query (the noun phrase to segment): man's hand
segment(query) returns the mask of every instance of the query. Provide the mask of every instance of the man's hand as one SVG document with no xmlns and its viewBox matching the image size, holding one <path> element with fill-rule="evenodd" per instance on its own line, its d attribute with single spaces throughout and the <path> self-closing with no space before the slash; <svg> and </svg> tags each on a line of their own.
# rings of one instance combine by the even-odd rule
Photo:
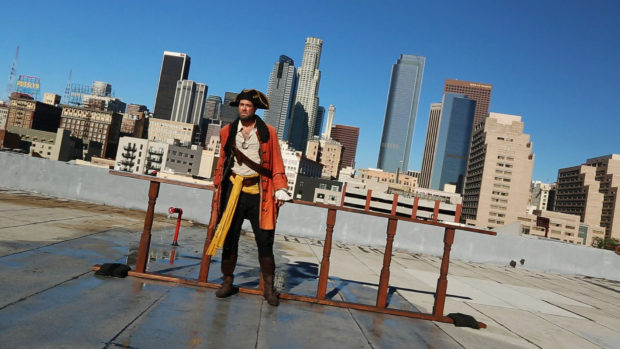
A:
<svg viewBox="0 0 620 349">
<path fill-rule="evenodd" d="M 280 189 L 276 191 L 275 196 L 277 200 L 277 204 L 279 208 L 280 207 L 287 201 L 291 201 L 293 199 L 292 198 L 285 189 Z"/>
</svg>

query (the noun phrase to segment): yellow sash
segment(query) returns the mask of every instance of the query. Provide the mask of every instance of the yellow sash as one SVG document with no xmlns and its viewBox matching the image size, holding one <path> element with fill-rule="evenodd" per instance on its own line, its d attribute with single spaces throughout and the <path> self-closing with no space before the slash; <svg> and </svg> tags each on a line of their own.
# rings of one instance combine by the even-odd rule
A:
<svg viewBox="0 0 620 349">
<path fill-rule="evenodd" d="M 259 175 L 250 176 L 246 177 L 238 175 L 231 175 L 229 179 L 233 184 L 224 213 L 223 213 L 213 238 L 206 252 L 207 255 L 215 255 L 216 251 L 223 246 L 231 224 L 232 222 L 240 194 L 242 192 L 250 194 L 259 194 L 259 184 L 258 182 L 250 186 L 243 186 L 243 180 L 249 178 L 257 177 Z"/>
</svg>

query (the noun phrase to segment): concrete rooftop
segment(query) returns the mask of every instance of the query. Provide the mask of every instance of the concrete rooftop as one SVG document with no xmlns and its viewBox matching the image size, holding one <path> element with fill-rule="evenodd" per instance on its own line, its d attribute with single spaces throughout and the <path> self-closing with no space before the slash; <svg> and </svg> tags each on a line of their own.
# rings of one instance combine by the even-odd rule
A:
<svg viewBox="0 0 620 349">
<path fill-rule="evenodd" d="M 215 290 L 129 277 L 121 279 L 95 276 L 91 269 L 92 265 L 108 262 L 134 264 L 145 213 L 82 202 L 56 199 L 18 191 L 0 189 L 0 347 L 21 348 L 59 347 L 94 348 L 316 348 L 620 348 L 620 283 L 608 280 L 537 272 L 522 268 L 451 261 L 445 313 L 462 312 L 488 324 L 488 329 L 477 330 L 441 323 L 284 300 L 279 307 L 271 307 L 259 296 L 239 294 L 223 300 L 214 298 Z M 374 248 L 335 243 L 332 252 L 328 295 L 331 299 L 374 304 L 382 261 L 382 251 Z M 391 267 L 389 307 L 430 313 L 441 258 L 418 254 L 395 252 Z M 197 278 L 206 230 L 204 226 L 184 221 L 174 259 L 171 264 L 172 241 L 175 219 L 157 215 L 154 226 L 148 270 L 189 278 Z M 277 286 L 289 293 L 311 295 L 315 294 L 322 248 L 321 241 L 277 235 L 276 240 Z M 235 284 L 256 288 L 259 272 L 254 243 L 250 233 L 242 237 Z M 211 267 L 209 281 L 216 281 L 219 276 L 219 253 Z"/>
</svg>

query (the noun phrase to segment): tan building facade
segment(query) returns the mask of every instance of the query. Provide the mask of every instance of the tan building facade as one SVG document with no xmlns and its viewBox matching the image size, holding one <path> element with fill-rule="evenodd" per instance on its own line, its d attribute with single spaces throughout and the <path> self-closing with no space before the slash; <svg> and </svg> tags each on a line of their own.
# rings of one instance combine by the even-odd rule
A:
<svg viewBox="0 0 620 349">
<path fill-rule="evenodd" d="M 53 93 L 47 92 L 45 92 L 44 95 L 43 103 L 50 105 L 55 105 L 53 106 L 60 104 L 61 96 Z"/>
<path fill-rule="evenodd" d="M 42 103 L 32 99 L 30 97 L 26 98 L 18 97 L 13 92 L 9 102 L 6 127 L 13 126 L 28 128 L 51 132 L 55 132 L 59 127 L 61 115 L 61 108 L 55 106 Z"/>
<path fill-rule="evenodd" d="M 339 142 L 327 139 L 312 139 L 307 142 L 306 151 L 306 156 L 311 160 L 318 162 L 323 165 L 323 177 L 339 178 L 338 176 L 342 159 L 343 147 Z"/>
<path fill-rule="evenodd" d="M 150 118 L 148 128 L 148 140 L 155 141 L 166 142 L 172 144 L 176 140 L 180 143 L 186 145 L 199 143 L 200 134 L 200 130 L 198 125 L 191 124 L 161 119 Z"/>
<path fill-rule="evenodd" d="M 523 234 L 543 237 L 575 244 L 591 246 L 595 237 L 602 238 L 605 234 L 605 229 L 599 226 L 588 226 L 580 222 L 580 216 L 571 214 L 541 210 L 536 210 L 531 214 L 525 214 L 518 217 L 518 220 L 521 224 Z M 538 217 L 548 218 L 549 222 L 548 232 L 545 227 L 537 226 Z"/>
<path fill-rule="evenodd" d="M 367 188 L 374 190 L 378 190 L 382 192 L 388 192 L 413 193 L 418 186 L 418 178 L 402 173 L 387 172 L 379 169 L 359 169 L 355 177 L 366 184 Z M 379 186 L 374 185 L 376 182 Z"/>
<path fill-rule="evenodd" d="M 534 156 L 529 135 L 523 133 L 524 124 L 519 116 L 496 113 L 490 113 L 488 118 L 474 128 L 466 175 L 463 199 L 463 217 L 467 223 L 481 227 L 492 228 L 516 221 L 518 216 L 525 214 L 529 200 L 529 192 L 534 160 Z"/>
<path fill-rule="evenodd" d="M 14 140 L 14 144 L 5 143 L 5 147 L 16 148 L 21 148 L 27 152 L 30 156 L 53 160 L 66 161 L 72 160 L 74 150 L 75 142 L 71 139 L 69 131 L 60 128 L 55 132 L 51 132 L 13 126 L 9 126 L 6 131 L 16 137 L 8 137 Z"/>
<path fill-rule="evenodd" d="M 82 140 L 85 148 L 85 152 L 96 156 L 108 158 L 114 158 L 116 154 L 118 145 L 122 120 L 122 116 L 117 113 L 90 109 L 79 107 L 64 106 L 62 110 L 60 126 L 70 131 L 72 136 Z M 102 149 L 94 153 L 88 148 L 96 146 Z"/>
<path fill-rule="evenodd" d="M 555 211 L 579 215 L 582 222 L 588 225 L 598 225 L 606 229 L 606 237 L 620 238 L 620 206 L 618 202 L 618 191 L 620 184 L 620 154 L 615 154 L 588 159 L 585 164 L 578 166 L 561 169 L 558 172 L 557 189 L 554 207 Z"/>
</svg>

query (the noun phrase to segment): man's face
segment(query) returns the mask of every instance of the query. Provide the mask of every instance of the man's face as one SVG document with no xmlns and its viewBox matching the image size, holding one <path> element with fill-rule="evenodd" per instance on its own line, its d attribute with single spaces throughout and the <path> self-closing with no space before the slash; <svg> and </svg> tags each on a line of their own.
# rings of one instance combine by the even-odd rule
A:
<svg viewBox="0 0 620 349">
<path fill-rule="evenodd" d="M 241 120 L 247 120 L 251 118 L 253 116 L 257 109 L 252 102 L 248 100 L 243 99 L 239 102 L 238 109 L 238 113 L 240 117 Z"/>
</svg>

